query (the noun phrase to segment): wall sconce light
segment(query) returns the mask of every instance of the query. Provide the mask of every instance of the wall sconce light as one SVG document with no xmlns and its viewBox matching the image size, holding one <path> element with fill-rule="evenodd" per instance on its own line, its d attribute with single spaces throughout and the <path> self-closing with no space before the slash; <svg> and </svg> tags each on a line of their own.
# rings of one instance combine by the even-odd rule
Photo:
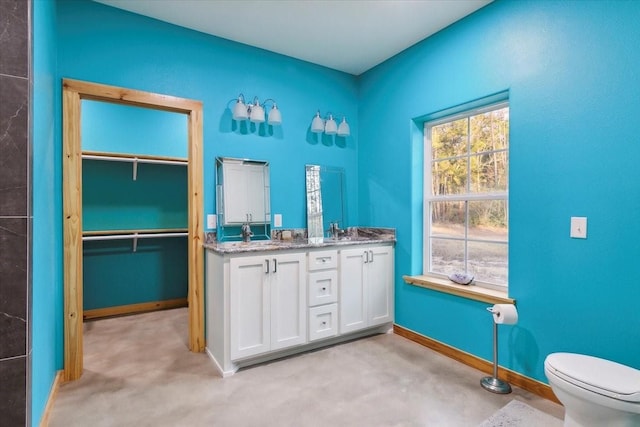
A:
<svg viewBox="0 0 640 427">
<path fill-rule="evenodd" d="M 338 136 L 345 137 L 350 135 L 350 128 L 345 116 L 342 116 L 342 120 L 339 125 L 334 118 L 332 113 L 328 113 L 328 117 L 325 121 L 321 116 L 318 110 L 315 116 L 312 121 L 311 128 L 312 133 L 321 133 L 323 132 L 328 135 L 332 135 L 337 134 Z"/>
<path fill-rule="evenodd" d="M 272 107 L 268 115 L 267 121 L 269 125 L 281 125 L 282 121 L 281 113 L 273 99 L 267 99 L 261 105 L 257 96 L 254 99 L 253 103 L 245 104 L 243 94 L 240 94 L 234 107 L 233 112 L 233 120 L 240 121 L 249 120 L 255 123 L 261 123 L 265 122 L 265 108 L 268 101 L 272 102 Z"/>
</svg>

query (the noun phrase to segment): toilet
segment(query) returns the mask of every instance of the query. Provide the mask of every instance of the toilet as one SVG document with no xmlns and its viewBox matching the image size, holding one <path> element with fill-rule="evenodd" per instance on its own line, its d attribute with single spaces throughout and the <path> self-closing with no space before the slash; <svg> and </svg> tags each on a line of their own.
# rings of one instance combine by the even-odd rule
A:
<svg viewBox="0 0 640 427">
<path fill-rule="evenodd" d="M 550 385 L 555 394 L 565 408 L 564 427 L 640 427 L 640 370 L 614 362 L 590 356 L 571 353 L 552 353 L 545 358 L 544 369 Z"/>
</svg>

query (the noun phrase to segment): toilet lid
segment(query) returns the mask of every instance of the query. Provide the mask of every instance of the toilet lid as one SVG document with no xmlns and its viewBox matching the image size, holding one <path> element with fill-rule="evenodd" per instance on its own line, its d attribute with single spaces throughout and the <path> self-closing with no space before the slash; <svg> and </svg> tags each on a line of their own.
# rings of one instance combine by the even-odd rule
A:
<svg viewBox="0 0 640 427">
<path fill-rule="evenodd" d="M 630 367 L 611 361 L 585 355 L 569 353 L 554 353 L 547 356 L 545 363 L 556 376 L 583 388 L 620 400 L 631 402 L 640 402 L 640 371 Z"/>
</svg>

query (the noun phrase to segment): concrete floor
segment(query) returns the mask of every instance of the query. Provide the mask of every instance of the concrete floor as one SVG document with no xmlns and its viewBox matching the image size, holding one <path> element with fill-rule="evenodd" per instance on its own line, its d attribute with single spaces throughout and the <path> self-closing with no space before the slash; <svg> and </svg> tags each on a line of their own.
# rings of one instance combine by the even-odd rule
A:
<svg viewBox="0 0 640 427">
<path fill-rule="evenodd" d="M 564 410 L 561 406 L 517 388 L 510 395 L 495 395 L 480 388 L 479 381 L 484 374 L 394 334 L 379 335 L 245 369 L 226 379 L 218 377 L 211 361 L 205 354 L 190 353 L 187 349 L 187 309 L 177 309 L 85 323 L 84 373 L 80 380 L 62 385 L 54 403 L 50 426 L 194 426 L 475 426 L 515 398 L 562 420 Z"/>
</svg>

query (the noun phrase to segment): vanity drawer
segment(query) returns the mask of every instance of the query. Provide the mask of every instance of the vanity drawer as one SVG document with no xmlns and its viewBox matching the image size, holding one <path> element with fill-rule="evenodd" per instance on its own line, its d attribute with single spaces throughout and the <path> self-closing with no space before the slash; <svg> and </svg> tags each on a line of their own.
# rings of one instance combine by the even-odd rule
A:
<svg viewBox="0 0 640 427">
<path fill-rule="evenodd" d="M 309 341 L 312 341 L 336 336 L 338 332 L 338 314 L 337 303 L 315 307 L 309 308 Z"/>
<path fill-rule="evenodd" d="M 310 272 L 308 278 L 308 305 L 313 306 L 337 302 L 338 286 L 338 277 L 337 270 L 332 270 Z"/>
<path fill-rule="evenodd" d="M 337 263 L 338 255 L 336 250 L 329 250 L 325 251 L 313 251 L 309 252 L 308 269 L 310 271 L 320 270 L 325 269 L 333 269 L 337 268 Z"/>
</svg>

